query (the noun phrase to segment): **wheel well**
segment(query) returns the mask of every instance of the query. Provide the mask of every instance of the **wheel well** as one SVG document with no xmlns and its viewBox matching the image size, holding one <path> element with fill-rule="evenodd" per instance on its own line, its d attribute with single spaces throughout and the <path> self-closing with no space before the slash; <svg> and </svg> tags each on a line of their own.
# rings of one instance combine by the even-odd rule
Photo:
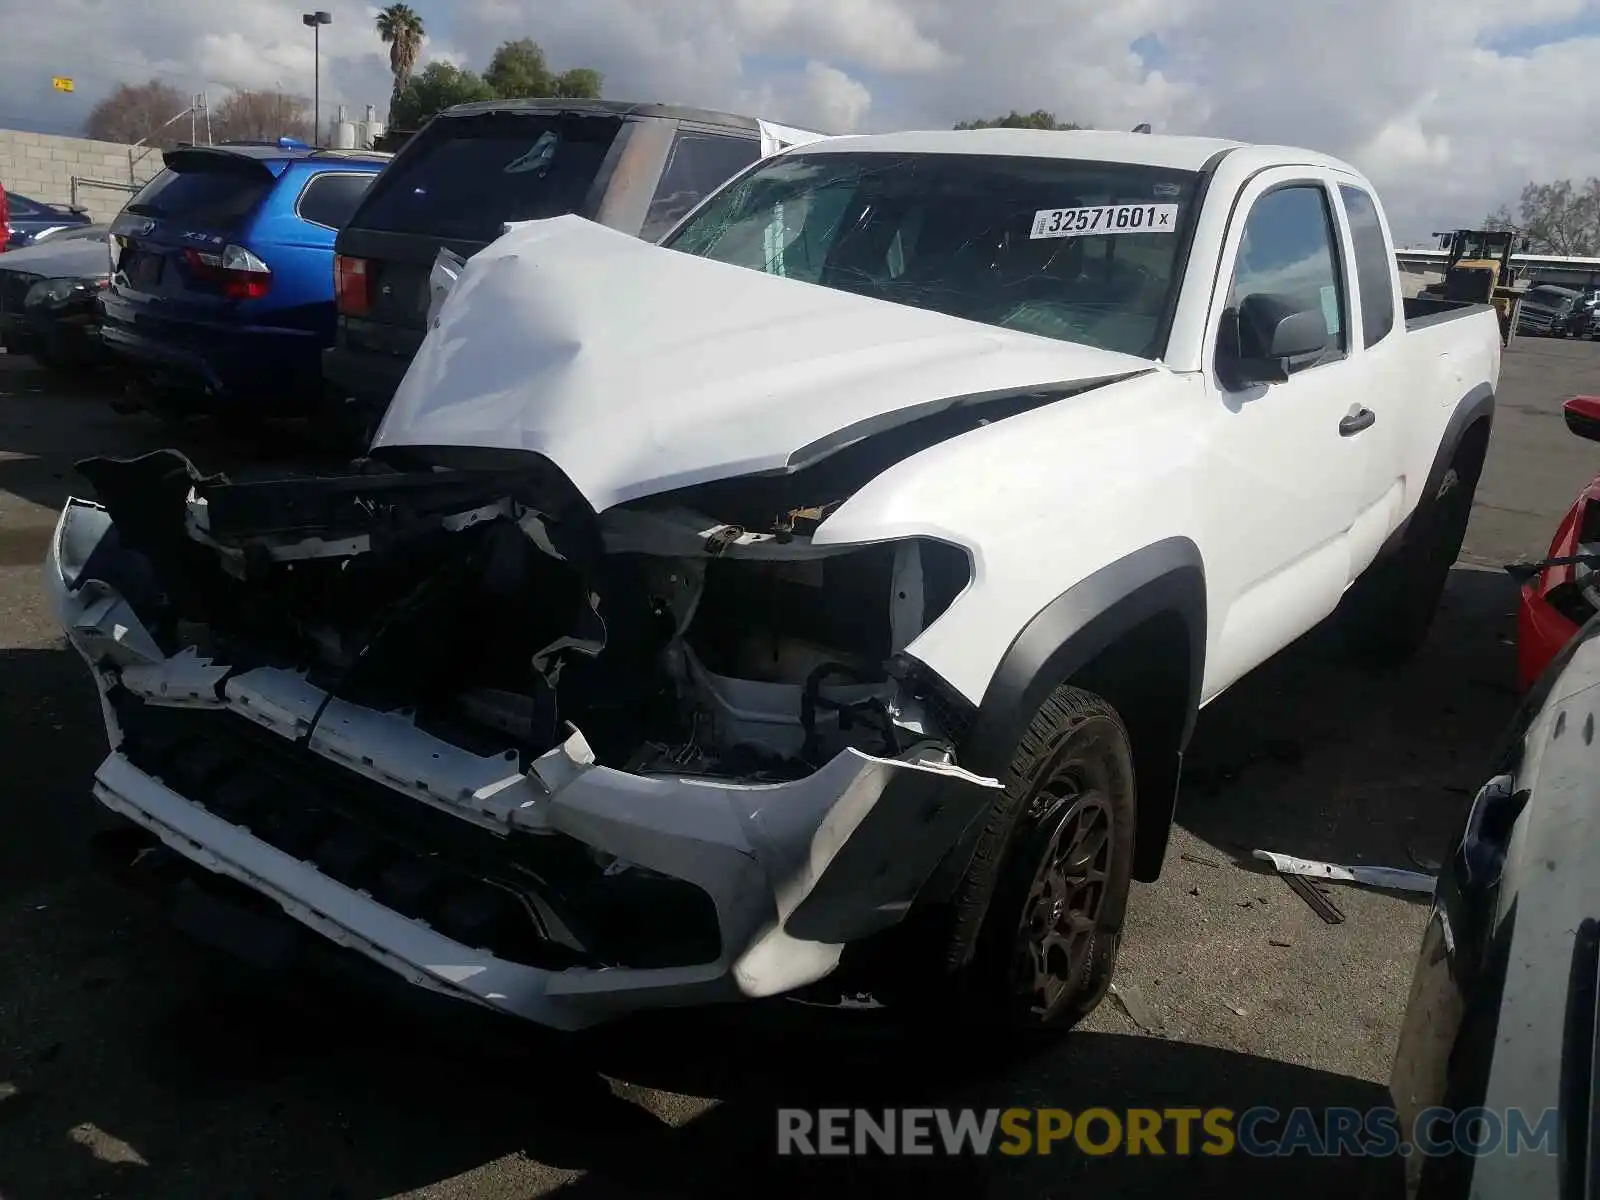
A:
<svg viewBox="0 0 1600 1200">
<path fill-rule="evenodd" d="M 959 765 L 978 774 L 1003 778 L 1033 715 L 1055 688 L 1066 683 L 1101 695 L 1116 708 L 1130 732 L 1138 800 L 1132 876 L 1144 882 L 1158 877 L 1169 836 L 1183 749 L 1193 725 L 1204 668 L 1206 604 L 1205 574 L 1198 548 L 1188 538 L 1174 537 L 1152 543 L 1084 578 L 1039 611 L 1019 632 L 994 672 L 959 741 Z M 984 821 L 974 820 L 927 880 L 907 918 L 889 940 L 941 955 L 949 934 L 950 901 L 970 865 Z M 860 956 L 866 965 L 882 959 L 881 947 Z"/>
<path fill-rule="evenodd" d="M 1118 711 L 1129 733 L 1134 758 L 1137 810 L 1132 877 L 1146 883 L 1158 878 L 1170 833 L 1183 750 L 1192 726 L 1203 669 L 1205 589 L 1197 551 L 1186 542 L 1188 562 L 1171 570 L 1152 572 L 1133 584 L 1108 572 L 1105 593 L 1093 597 L 1094 576 L 1040 613 L 1012 646 L 962 742 L 961 765 L 982 774 L 1002 775 L 1011 759 L 1019 733 L 1017 722 L 1027 720 L 1055 687 L 1066 683 L 1101 695 Z M 914 992 L 931 964 L 944 962 L 952 926 L 951 897 L 971 859 L 981 821 L 976 821 L 931 875 L 902 924 L 846 947 L 840 969 L 829 977 L 829 988 L 854 980 L 869 992 L 886 986 L 885 979 Z M 1094 600 L 1087 622 L 1075 600 Z M 1063 611 L 1068 619 L 1059 624 L 1051 619 Z"/>
<path fill-rule="evenodd" d="M 1491 419 L 1487 414 L 1477 418 L 1464 432 L 1458 445 L 1452 463 L 1457 469 L 1464 484 L 1475 485 L 1481 473 L 1486 457 L 1491 428 Z"/>
<path fill-rule="evenodd" d="M 1179 613 L 1165 610 L 1126 631 L 1063 682 L 1101 695 L 1118 711 L 1128 731 L 1133 753 L 1138 796 L 1133 875 L 1144 882 L 1158 878 L 1167 843 L 1175 804 L 1183 750 L 1191 724 L 1193 691 L 1191 634 L 1188 624 Z"/>
</svg>

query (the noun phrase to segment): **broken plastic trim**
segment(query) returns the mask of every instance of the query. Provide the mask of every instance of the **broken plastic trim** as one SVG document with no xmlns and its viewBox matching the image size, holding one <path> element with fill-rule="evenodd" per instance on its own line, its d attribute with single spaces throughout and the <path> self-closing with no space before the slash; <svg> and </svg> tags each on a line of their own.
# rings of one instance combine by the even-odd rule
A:
<svg viewBox="0 0 1600 1200">
<path fill-rule="evenodd" d="M 330 540 L 365 535 L 380 545 L 386 533 L 405 534 L 410 524 L 448 517 L 508 498 L 561 520 L 574 544 L 561 556 L 572 557 L 597 549 L 590 508 L 557 467 L 531 451 L 451 470 L 430 465 L 416 470 L 399 470 L 377 459 L 359 460 L 346 472 L 255 481 L 234 481 L 223 475 L 203 476 L 180 451 L 162 450 L 133 459 L 93 458 L 77 463 L 77 470 L 95 486 L 119 526 L 171 498 L 179 489 L 204 503 L 190 508 L 208 538 L 215 545 L 242 548 L 254 541 L 292 534 L 302 538 L 318 535 Z"/>
</svg>

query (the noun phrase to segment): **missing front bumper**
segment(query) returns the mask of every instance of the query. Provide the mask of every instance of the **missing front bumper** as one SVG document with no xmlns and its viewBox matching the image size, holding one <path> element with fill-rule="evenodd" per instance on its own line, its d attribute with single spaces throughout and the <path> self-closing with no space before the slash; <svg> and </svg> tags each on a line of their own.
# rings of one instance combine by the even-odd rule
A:
<svg viewBox="0 0 1600 1200">
<path fill-rule="evenodd" d="M 775 783 L 621 770 L 597 764 L 580 734 L 526 763 L 513 752 L 481 756 L 431 734 L 404 711 L 382 712 L 335 697 L 299 673 L 271 667 L 236 669 L 187 650 L 165 655 L 128 601 L 142 581 L 88 566 L 111 532 L 101 511 L 74 500 L 64 512 L 46 564 L 46 587 L 72 642 L 94 670 L 114 751 L 96 774 L 95 797 L 204 870 L 245 885 L 309 928 L 423 988 L 557 1028 L 576 1029 L 641 1009 L 780 995 L 817 982 L 836 968 L 844 947 L 899 923 L 936 866 L 1001 787 L 935 758 L 884 758 L 847 748 L 803 777 Z"/>
<path fill-rule="evenodd" d="M 988 789 L 934 772 L 897 770 L 896 766 L 853 754 L 803 783 L 757 788 L 720 788 L 699 781 L 637 780 L 658 792 L 658 802 L 629 812 L 646 790 L 623 788 L 567 798 L 561 823 L 587 827 L 590 846 L 632 846 L 635 853 L 690 878 L 714 901 L 719 952 L 713 961 L 656 967 L 532 964 L 458 938 L 380 901 L 373 892 L 340 880 L 312 857 L 303 859 L 181 794 L 118 752 L 111 755 L 96 774 L 95 797 L 202 868 L 248 886 L 336 945 L 357 951 L 416 985 L 559 1029 L 577 1029 L 634 1011 L 778 995 L 817 981 L 833 970 L 844 945 L 898 922 L 934 864 L 976 812 Z M 641 923 L 660 915 L 635 905 L 630 915 Z M 476 932 L 491 941 L 493 931 L 486 923 Z"/>
</svg>

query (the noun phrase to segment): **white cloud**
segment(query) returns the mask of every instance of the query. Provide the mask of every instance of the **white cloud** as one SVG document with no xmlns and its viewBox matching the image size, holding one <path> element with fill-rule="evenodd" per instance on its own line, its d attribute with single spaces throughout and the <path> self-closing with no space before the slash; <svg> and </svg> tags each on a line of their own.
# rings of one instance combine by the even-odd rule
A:
<svg viewBox="0 0 1600 1200">
<path fill-rule="evenodd" d="M 1150 120 L 1159 131 L 1205 133 L 1309 146 L 1349 158 L 1375 178 L 1402 238 L 1478 220 L 1529 181 L 1600 174 L 1600 150 L 1587 125 L 1600 106 L 1600 78 L 1591 67 L 1600 48 L 1600 0 L 1312 0 L 1290 5 L 1278 0 L 984 0 L 451 0 L 450 5 L 414 1 L 444 38 L 431 38 L 424 54 L 482 67 L 499 40 L 534 35 L 556 67 L 597 66 L 614 96 L 728 108 L 835 130 L 945 126 L 966 117 L 1046 107 L 1061 117 L 1117 129 Z M 141 0 L 55 0 L 7 26 L 0 47 L 0 124 L 69 127 L 115 82 L 158 75 L 189 91 L 272 85 L 310 94 L 311 38 L 299 21 L 302 0 Z M 373 8 L 334 7 L 335 24 L 323 30 L 323 105 L 387 103 L 387 55 L 372 30 Z M 50 90 L 51 74 L 73 74 L 79 90 L 68 98 Z"/>
<path fill-rule="evenodd" d="M 865 123 L 873 101 L 872 93 L 864 83 L 838 68 L 814 60 L 806 63 L 801 70 L 777 74 L 756 88 L 742 93 L 734 108 L 771 119 L 821 131 L 842 133 L 859 131 Z"/>
</svg>

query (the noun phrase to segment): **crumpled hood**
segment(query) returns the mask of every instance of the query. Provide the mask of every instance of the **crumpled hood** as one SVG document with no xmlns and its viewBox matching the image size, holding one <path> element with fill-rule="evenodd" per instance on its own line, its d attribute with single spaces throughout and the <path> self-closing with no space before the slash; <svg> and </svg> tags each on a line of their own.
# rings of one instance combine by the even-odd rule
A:
<svg viewBox="0 0 1600 1200">
<path fill-rule="evenodd" d="M 538 451 L 558 465 L 596 510 L 682 486 L 790 465 L 796 453 L 834 435 L 953 398 L 1091 382 L 1151 370 L 1150 361 L 845 293 L 667 250 L 569 215 L 516 228 L 471 258 L 396 392 L 373 448 L 440 446 Z"/>
</svg>

